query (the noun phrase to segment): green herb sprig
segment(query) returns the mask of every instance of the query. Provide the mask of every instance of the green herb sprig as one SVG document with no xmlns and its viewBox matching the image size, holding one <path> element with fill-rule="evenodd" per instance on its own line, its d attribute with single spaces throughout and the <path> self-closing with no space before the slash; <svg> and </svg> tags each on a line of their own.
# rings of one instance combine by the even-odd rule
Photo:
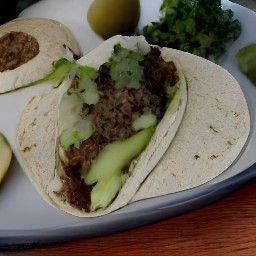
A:
<svg viewBox="0 0 256 256">
<path fill-rule="evenodd" d="M 232 10 L 222 10 L 221 0 L 164 0 L 160 8 L 161 16 L 160 20 L 156 22 L 153 22 L 144 27 L 142 33 L 149 43 L 181 50 L 186 51 L 213 61 L 217 62 L 220 57 L 224 54 L 227 49 L 241 34 L 241 24 L 237 19 L 233 19 L 234 14 Z"/>
</svg>

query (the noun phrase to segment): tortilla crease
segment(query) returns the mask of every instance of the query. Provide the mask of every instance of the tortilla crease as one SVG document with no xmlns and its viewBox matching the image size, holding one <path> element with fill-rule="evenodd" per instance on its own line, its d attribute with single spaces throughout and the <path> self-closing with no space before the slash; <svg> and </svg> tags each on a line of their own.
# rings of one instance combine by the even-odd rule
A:
<svg viewBox="0 0 256 256">
<path fill-rule="evenodd" d="M 0 73 L 0 94 L 20 88 L 44 77 L 53 71 L 53 62 L 63 57 L 70 59 L 73 59 L 74 54 L 80 57 L 81 53 L 77 41 L 67 27 L 55 20 L 43 18 L 18 18 L 0 26 L 0 37 L 1 37 L 10 32 L 22 32 L 32 36 L 36 39 L 39 44 L 39 53 L 29 61 L 14 69 L 5 71 Z"/>
<path fill-rule="evenodd" d="M 155 131 L 145 150 L 141 153 L 139 157 L 133 160 L 130 166 L 128 177 L 115 199 L 107 208 L 98 210 L 94 212 L 87 212 L 77 209 L 65 202 L 61 201 L 55 192 L 60 190 L 62 185 L 60 177 L 63 170 L 57 153 L 58 107 L 61 96 L 67 89 L 71 81 L 69 76 L 58 89 L 53 89 L 50 93 L 33 97 L 25 108 L 21 116 L 17 130 L 17 140 L 18 150 L 20 153 L 17 157 L 24 171 L 45 200 L 57 208 L 69 213 L 77 216 L 88 217 L 100 216 L 113 211 L 125 205 L 129 202 L 145 179 L 160 159 L 169 146 L 182 120 L 185 111 L 187 99 L 187 91 L 186 80 L 177 62 L 176 64 L 179 77 L 177 85 L 178 90 L 166 111 L 164 116 L 157 126 Z M 97 68 L 108 60 L 112 53 L 115 44 L 120 43 L 123 47 L 134 50 L 145 52 L 149 51 L 150 45 L 146 42 L 144 37 L 128 37 L 116 36 L 106 41 L 90 53 L 79 60 L 79 64 L 88 65 Z M 171 60 L 171 49 L 170 53 L 165 56 L 165 60 Z"/>
</svg>

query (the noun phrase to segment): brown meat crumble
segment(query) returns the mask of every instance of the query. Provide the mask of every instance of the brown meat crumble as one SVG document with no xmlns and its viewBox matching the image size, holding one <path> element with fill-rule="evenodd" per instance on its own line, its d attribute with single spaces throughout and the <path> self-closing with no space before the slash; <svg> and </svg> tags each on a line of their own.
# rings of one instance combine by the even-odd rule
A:
<svg viewBox="0 0 256 256">
<path fill-rule="evenodd" d="M 0 72 L 3 72 L 7 70 L 11 70 L 16 68 L 27 62 L 36 56 L 39 52 L 39 45 L 36 39 L 32 36 L 22 32 L 16 32 L 12 31 L 4 35 L 0 38 Z"/>
<path fill-rule="evenodd" d="M 144 60 L 140 63 L 144 68 L 144 78 L 139 89 L 126 89 L 128 88 L 115 89 L 112 81 L 110 75 L 102 70 L 96 82 L 101 95 L 100 101 L 95 105 L 89 106 L 89 114 L 93 124 L 94 134 L 88 139 L 80 144 L 79 148 L 72 146 L 65 152 L 69 162 L 68 164 L 62 163 L 65 173 L 63 180 L 62 190 L 55 193 L 60 196 L 62 200 L 68 202 L 75 207 L 89 212 L 90 200 L 90 193 L 94 185 L 88 187 L 80 178 L 82 168 L 88 169 L 92 162 L 107 144 L 117 140 L 123 140 L 133 135 L 136 131 L 132 128 L 133 114 L 138 113 L 142 114 L 147 107 L 160 120 L 164 114 L 164 110 L 167 100 L 165 87 L 175 85 L 178 79 L 176 73 L 176 68 L 173 62 L 166 63 L 160 55 L 161 53 L 158 48 L 152 48 L 150 52 L 146 55 Z M 76 86 L 76 80 L 73 80 L 73 86 Z"/>
</svg>

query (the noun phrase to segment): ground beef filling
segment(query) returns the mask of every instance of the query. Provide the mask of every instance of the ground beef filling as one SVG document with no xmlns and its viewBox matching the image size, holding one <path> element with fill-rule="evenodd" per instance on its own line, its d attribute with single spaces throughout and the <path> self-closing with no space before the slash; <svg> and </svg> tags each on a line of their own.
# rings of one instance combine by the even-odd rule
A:
<svg viewBox="0 0 256 256">
<path fill-rule="evenodd" d="M 123 88 L 118 90 L 114 88 L 113 83 L 108 73 L 102 71 L 97 81 L 98 87 L 102 95 L 99 102 L 95 105 L 90 106 L 87 115 L 91 116 L 94 132 L 93 136 L 81 143 L 80 148 L 70 147 L 66 154 L 69 160 L 68 164 L 62 163 L 65 173 L 63 180 L 63 185 L 62 190 L 57 193 L 63 200 L 68 202 L 75 207 L 89 212 L 90 198 L 90 192 L 93 186 L 87 186 L 80 178 L 81 170 L 82 166 L 88 169 L 92 162 L 97 156 L 104 146 L 114 141 L 128 138 L 136 132 L 132 127 L 133 115 L 142 114 L 145 108 L 149 109 L 156 115 L 159 120 L 162 118 L 167 100 L 165 90 L 165 86 L 175 85 L 178 78 L 175 73 L 176 69 L 172 62 L 166 63 L 160 56 L 160 51 L 156 48 L 152 48 L 150 52 L 141 63 L 144 67 L 144 72 L 145 78 L 139 89 L 131 89 Z"/>
<path fill-rule="evenodd" d="M 21 32 L 9 32 L 0 38 L 0 72 L 3 72 L 7 70 L 11 70 L 16 68 L 27 62 L 37 55 L 39 52 L 39 45 L 36 39 L 33 37 L 25 33 Z"/>
</svg>

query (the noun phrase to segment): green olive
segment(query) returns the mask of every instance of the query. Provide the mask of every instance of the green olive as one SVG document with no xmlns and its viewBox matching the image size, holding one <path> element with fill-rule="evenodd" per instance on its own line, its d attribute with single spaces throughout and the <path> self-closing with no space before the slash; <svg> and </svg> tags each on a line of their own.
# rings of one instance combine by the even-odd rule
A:
<svg viewBox="0 0 256 256">
<path fill-rule="evenodd" d="M 133 35 L 136 27 L 138 23 L 140 15 L 140 0 L 94 0 L 88 10 L 87 15 L 87 19 L 89 24 L 94 32 L 106 39 L 113 36 L 118 34 L 123 35 Z"/>
</svg>

